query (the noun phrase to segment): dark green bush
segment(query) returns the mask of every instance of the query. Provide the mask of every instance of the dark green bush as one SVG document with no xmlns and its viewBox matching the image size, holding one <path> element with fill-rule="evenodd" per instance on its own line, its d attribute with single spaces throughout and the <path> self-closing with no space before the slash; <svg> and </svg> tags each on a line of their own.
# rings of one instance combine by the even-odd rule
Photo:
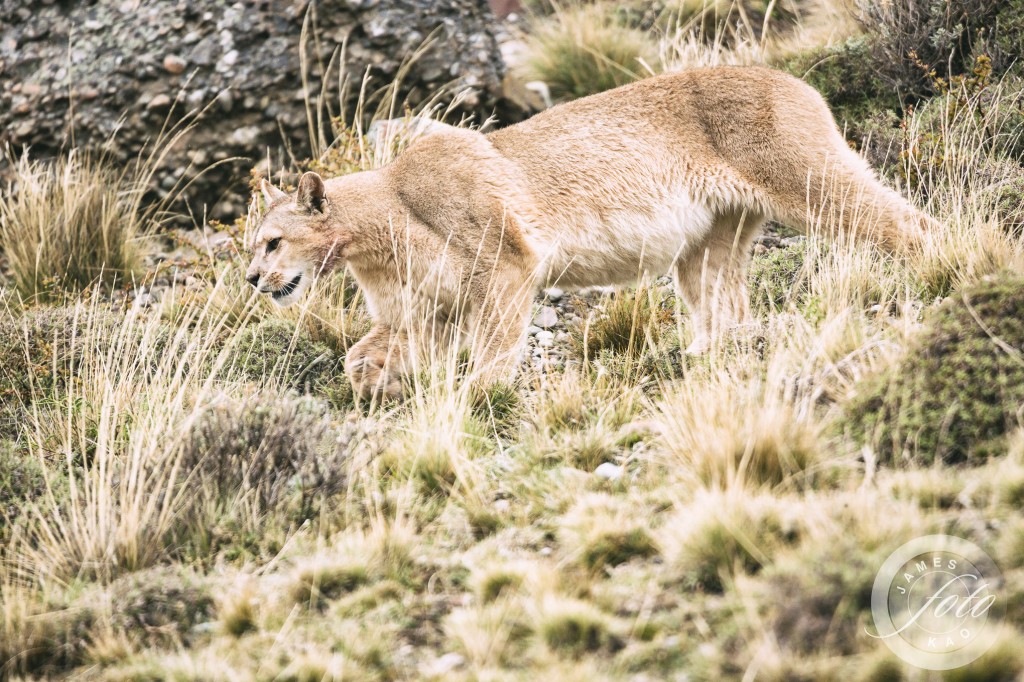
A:
<svg viewBox="0 0 1024 682">
<path fill-rule="evenodd" d="M 847 426 L 854 438 L 874 445 L 880 461 L 958 462 L 979 458 L 999 450 L 1001 437 L 1020 425 L 1024 398 L 1024 278 L 1014 273 L 991 277 L 975 287 L 954 294 L 928 316 L 925 329 L 908 351 L 904 360 L 883 375 L 868 381 L 847 406 Z"/>
<path fill-rule="evenodd" d="M 976 51 L 995 22 L 1001 3 L 990 0 L 894 0 L 890 2 L 858 2 L 860 23 L 873 42 L 871 67 L 877 70 L 879 78 L 901 94 L 915 101 L 936 93 L 943 82 L 948 83 L 951 78 L 970 70 Z"/>
<path fill-rule="evenodd" d="M 803 79 L 822 94 L 830 106 L 839 126 L 848 130 L 851 137 L 860 137 L 863 132 L 863 122 L 884 112 L 899 112 L 901 104 L 898 95 L 891 86 L 883 80 L 874 62 L 875 45 L 869 37 L 856 37 L 838 45 L 814 49 L 796 56 L 782 65 L 783 70 Z"/>
<path fill-rule="evenodd" d="M 975 49 L 991 53 L 996 71 L 1000 73 L 1013 69 L 1016 73 L 1024 73 L 1024 66 L 1021 62 L 1024 43 L 1024 0 L 1000 0 L 992 4 L 997 5 L 992 36 L 986 43 Z"/>
</svg>

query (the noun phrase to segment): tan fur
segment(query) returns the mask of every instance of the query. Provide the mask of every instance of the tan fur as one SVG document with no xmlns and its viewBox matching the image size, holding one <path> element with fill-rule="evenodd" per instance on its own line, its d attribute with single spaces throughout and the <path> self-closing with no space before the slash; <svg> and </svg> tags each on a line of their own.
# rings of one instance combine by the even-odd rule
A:
<svg viewBox="0 0 1024 682">
<path fill-rule="evenodd" d="M 402 376 L 412 370 L 423 351 L 451 344 L 470 345 L 475 366 L 487 379 L 513 372 L 537 287 L 556 284 L 566 288 L 627 283 L 644 274 L 674 273 L 678 290 L 695 319 L 692 352 L 704 348 L 717 330 L 743 321 L 747 314 L 746 269 L 751 243 L 769 218 L 806 230 L 816 226 L 870 239 L 891 250 L 915 245 L 930 220 L 877 180 L 865 162 L 847 146 L 822 98 L 802 81 L 769 69 L 727 67 L 695 70 L 656 77 L 555 107 L 522 123 L 486 135 L 452 127 L 429 133 L 384 168 L 328 180 L 325 187 L 314 174 L 303 175 L 296 200 L 266 186 L 270 207 L 257 232 L 250 275 L 263 290 L 274 292 L 301 273 L 300 287 L 278 302 L 291 303 L 315 275 L 347 263 L 365 294 L 377 326 L 349 351 L 346 368 L 358 392 L 400 394 Z M 265 253 L 268 240 L 282 238 L 276 253 Z"/>
</svg>

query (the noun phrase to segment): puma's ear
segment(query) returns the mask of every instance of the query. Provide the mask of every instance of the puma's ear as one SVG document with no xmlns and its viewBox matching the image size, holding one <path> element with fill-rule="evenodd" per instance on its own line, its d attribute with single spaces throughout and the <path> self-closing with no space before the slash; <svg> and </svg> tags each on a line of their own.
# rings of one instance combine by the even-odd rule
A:
<svg viewBox="0 0 1024 682">
<path fill-rule="evenodd" d="M 287 197 L 287 193 L 276 187 L 265 179 L 262 179 L 260 183 L 260 190 L 265 202 L 268 206 L 280 198 Z"/>
<path fill-rule="evenodd" d="M 310 171 L 303 174 L 298 184 L 297 201 L 297 205 L 304 210 L 311 213 L 315 212 L 318 213 L 323 212 L 325 200 L 325 187 L 322 178 L 315 172 Z"/>
</svg>

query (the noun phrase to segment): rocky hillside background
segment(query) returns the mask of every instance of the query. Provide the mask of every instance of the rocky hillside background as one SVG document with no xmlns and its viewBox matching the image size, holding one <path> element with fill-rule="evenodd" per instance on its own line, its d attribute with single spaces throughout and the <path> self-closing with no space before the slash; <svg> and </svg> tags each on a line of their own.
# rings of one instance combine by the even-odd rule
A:
<svg viewBox="0 0 1024 682">
<path fill-rule="evenodd" d="M 324 0 L 315 4 L 302 0 L 260 0 L 255 2 L 102 0 L 62 1 L 5 0 L 0 11 L 0 143 L 18 152 L 28 146 L 39 159 L 77 145 L 98 146 L 110 141 L 110 154 L 117 163 L 128 163 L 167 126 L 203 112 L 194 129 L 160 161 L 153 192 L 159 197 L 212 164 L 218 165 L 193 182 L 185 194 L 201 221 L 204 204 L 211 218 L 232 219 L 245 210 L 248 169 L 269 156 L 275 170 L 310 155 L 308 112 L 316 111 L 319 97 L 329 113 L 352 120 L 364 75 L 369 75 L 367 119 L 384 97 L 372 94 L 391 85 L 403 71 L 397 101 L 414 109 L 430 101 L 450 102 L 457 92 L 462 94 L 452 118 L 471 115 L 479 124 L 492 116 L 504 123 L 519 121 L 532 111 L 521 87 L 511 81 L 495 38 L 496 20 L 484 0 Z M 347 80 L 350 86 L 339 93 L 339 79 Z"/>
</svg>

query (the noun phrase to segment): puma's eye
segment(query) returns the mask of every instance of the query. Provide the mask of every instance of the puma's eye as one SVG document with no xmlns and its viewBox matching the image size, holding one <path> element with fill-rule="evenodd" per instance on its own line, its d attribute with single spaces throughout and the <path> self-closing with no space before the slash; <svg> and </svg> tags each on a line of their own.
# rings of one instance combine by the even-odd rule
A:
<svg viewBox="0 0 1024 682">
<path fill-rule="evenodd" d="M 270 253 L 274 251 L 279 247 L 281 239 L 280 238 L 276 238 L 268 241 L 266 248 L 266 252 Z"/>
</svg>

